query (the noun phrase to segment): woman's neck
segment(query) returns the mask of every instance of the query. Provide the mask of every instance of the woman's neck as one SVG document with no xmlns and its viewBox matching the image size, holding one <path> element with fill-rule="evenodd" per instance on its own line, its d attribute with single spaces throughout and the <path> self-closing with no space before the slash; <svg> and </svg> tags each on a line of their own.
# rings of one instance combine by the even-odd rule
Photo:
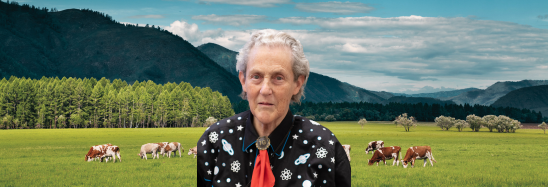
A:
<svg viewBox="0 0 548 187">
<path fill-rule="evenodd" d="M 259 136 L 260 137 L 264 136 L 268 136 L 273 132 L 276 127 L 280 125 L 283 120 L 283 117 L 282 119 L 278 119 L 272 123 L 264 124 L 260 122 L 257 118 L 253 118 L 253 124 Z"/>
</svg>

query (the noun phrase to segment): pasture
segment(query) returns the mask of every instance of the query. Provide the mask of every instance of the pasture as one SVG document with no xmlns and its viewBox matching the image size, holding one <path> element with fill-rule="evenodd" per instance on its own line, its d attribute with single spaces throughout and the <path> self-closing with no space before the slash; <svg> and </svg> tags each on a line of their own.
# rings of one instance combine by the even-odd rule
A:
<svg viewBox="0 0 548 187">
<path fill-rule="evenodd" d="M 495 133 L 482 128 L 479 132 L 471 132 L 469 128 L 462 133 L 453 128 L 449 131 L 442 131 L 431 123 L 423 123 L 406 133 L 402 128 L 386 122 L 369 122 L 363 129 L 355 122 L 321 122 L 321 124 L 331 129 L 342 143 L 351 145 L 352 186 L 409 186 L 416 185 L 439 186 L 548 186 L 547 172 L 548 168 L 548 136 L 537 129 L 521 129 L 514 133 Z M 0 186 L 155 186 L 159 185 L 176 186 L 196 186 L 196 159 L 187 155 L 188 149 L 193 146 L 206 128 L 171 128 L 169 129 L 48 129 L 0 130 Z M 402 147 L 402 158 L 409 146 L 431 145 L 434 157 L 438 162 L 431 168 L 429 162 L 426 168 L 422 168 L 423 160 L 417 160 L 415 168 L 404 169 L 400 166 L 368 166 L 367 162 L 371 155 L 364 152 L 368 142 L 375 140 L 383 140 L 386 146 L 398 145 Z M 163 156 L 160 160 L 141 160 L 137 155 L 142 144 L 163 141 L 179 141 L 185 151 L 182 158 L 177 157 L 169 159 Z M 85 162 L 84 157 L 91 145 L 111 143 L 120 147 L 122 162 L 111 163 Z M 392 160 L 388 160 L 387 164 L 391 165 Z"/>
</svg>

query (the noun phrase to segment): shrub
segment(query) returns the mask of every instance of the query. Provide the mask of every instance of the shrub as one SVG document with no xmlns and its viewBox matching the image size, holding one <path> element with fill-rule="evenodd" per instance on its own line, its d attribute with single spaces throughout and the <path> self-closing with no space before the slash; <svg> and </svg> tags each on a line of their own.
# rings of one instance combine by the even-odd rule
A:
<svg viewBox="0 0 548 187">
<path fill-rule="evenodd" d="M 469 125 L 472 130 L 473 131 L 478 132 L 481 127 L 484 126 L 485 126 L 485 121 L 480 117 L 473 114 L 472 115 L 468 115 L 466 118 L 466 121 Z"/>
<path fill-rule="evenodd" d="M 334 121 L 337 119 L 333 116 L 335 115 L 329 115 L 325 117 L 326 122 L 327 121 L 331 121 L 329 122 Z"/>
<path fill-rule="evenodd" d="M 548 125 L 544 122 L 541 122 L 543 123 L 537 126 L 542 129 L 544 132 L 544 134 L 546 134 L 545 131 Z"/>
<path fill-rule="evenodd" d="M 218 121 L 218 120 L 213 117 L 210 116 L 210 117 L 206 119 L 204 125 L 202 126 L 207 127 L 208 127 L 212 125 Z"/>
<path fill-rule="evenodd" d="M 514 133 L 516 130 L 521 128 L 521 123 L 518 121 L 503 115 L 499 115 L 498 117 L 494 118 L 493 123 L 498 132 L 510 132 Z"/>
<path fill-rule="evenodd" d="M 497 116 L 493 115 L 487 115 L 482 118 L 484 121 L 484 126 L 488 128 L 491 133 L 496 126 L 495 121 L 497 118 Z"/>
<path fill-rule="evenodd" d="M 454 126 L 459 130 L 457 131 L 462 132 L 463 129 L 469 126 L 469 125 L 466 121 L 462 120 L 456 120 L 454 124 Z"/>
<path fill-rule="evenodd" d="M 455 122 L 455 118 L 443 116 L 444 115 L 435 118 L 436 125 L 440 127 L 443 130 L 448 130 L 452 127 L 453 127 Z"/>
<path fill-rule="evenodd" d="M 405 128 L 405 131 L 408 132 L 409 132 L 411 127 L 416 127 L 416 121 L 414 117 L 412 116 L 408 118 L 407 115 L 407 113 L 405 113 L 395 118 L 394 122 L 396 125 L 400 125 Z"/>
<path fill-rule="evenodd" d="M 359 120 L 358 123 L 359 124 L 361 125 L 362 129 L 363 129 L 364 124 L 368 123 L 366 122 L 368 121 L 364 118 L 363 118 Z"/>
</svg>

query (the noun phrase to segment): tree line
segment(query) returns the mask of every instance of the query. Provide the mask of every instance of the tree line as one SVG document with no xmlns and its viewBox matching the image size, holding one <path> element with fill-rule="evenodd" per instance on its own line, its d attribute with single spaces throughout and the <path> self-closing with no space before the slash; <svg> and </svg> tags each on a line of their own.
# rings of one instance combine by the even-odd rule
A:
<svg viewBox="0 0 548 187">
<path fill-rule="evenodd" d="M 504 115 L 523 123 L 540 123 L 543 121 L 548 121 L 548 118 L 542 116 L 541 112 L 532 111 L 528 109 L 522 109 L 507 107 L 495 107 L 480 105 L 473 105 L 466 104 L 462 105 L 452 104 L 427 104 L 419 103 L 415 104 L 403 103 L 399 103 L 379 104 L 363 102 L 343 102 L 339 103 L 327 102 L 314 103 L 310 102 L 304 102 L 300 104 L 294 103 L 290 105 L 290 109 L 294 114 L 304 116 L 311 119 L 321 121 L 357 121 L 364 117 L 368 121 L 394 121 L 396 117 L 404 113 L 414 117 L 416 121 L 433 122 L 437 116 L 451 116 L 457 119 L 465 120 L 468 115 L 474 114 L 481 117 L 488 115 Z M 247 101 L 243 101 L 234 105 L 234 109 L 236 113 L 248 110 L 248 106 Z"/>
<path fill-rule="evenodd" d="M 98 128 L 141 128 L 164 127 L 179 127 L 202 126 L 209 117 L 220 119 L 234 115 L 230 100 L 217 91 L 213 91 L 209 88 L 192 87 L 188 82 L 175 83 L 157 84 L 152 81 L 128 83 L 119 79 L 111 80 L 104 78 L 97 80 L 93 78 L 51 78 L 43 77 L 39 80 L 27 78 L 18 78 L 13 76 L 8 80 L 4 78 L 0 81 L 0 128 L 85 128 L 89 127 Z"/>
</svg>

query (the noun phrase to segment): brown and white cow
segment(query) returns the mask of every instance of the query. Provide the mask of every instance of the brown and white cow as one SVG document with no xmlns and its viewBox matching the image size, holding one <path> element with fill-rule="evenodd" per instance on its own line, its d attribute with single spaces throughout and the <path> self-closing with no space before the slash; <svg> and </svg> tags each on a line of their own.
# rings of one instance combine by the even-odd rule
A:
<svg viewBox="0 0 548 187">
<path fill-rule="evenodd" d="M 418 159 L 424 159 L 424 163 L 423 167 L 425 167 L 427 163 L 427 159 L 430 160 L 431 166 L 433 166 L 432 160 L 433 161 L 437 163 L 432 154 L 431 147 L 429 146 L 413 146 L 415 147 L 410 147 L 407 151 L 405 156 L 403 160 L 401 160 L 402 164 L 404 168 L 407 168 L 409 162 L 411 162 L 412 167 L 414 167 L 415 160 Z"/>
<path fill-rule="evenodd" d="M 399 162 L 398 159 L 401 159 L 401 153 L 400 155 L 401 147 L 397 146 L 392 146 L 390 147 L 385 147 L 377 149 L 373 154 L 373 155 L 371 159 L 369 159 L 369 165 L 373 165 L 376 161 L 378 167 L 378 163 L 382 160 L 385 165 L 386 165 L 386 160 L 389 159 L 394 159 L 392 167 L 395 163 L 398 167 L 399 166 Z"/>
<path fill-rule="evenodd" d="M 373 151 L 378 149 L 384 147 L 384 142 L 381 140 L 377 141 L 373 141 L 369 142 L 368 146 L 365 151 L 366 153 L 367 155 L 369 151 Z"/>
<path fill-rule="evenodd" d="M 343 144 L 345 145 L 342 145 L 347 155 L 349 161 L 351 161 L 350 153 L 351 147 L 351 146 L 347 144 Z"/>
<path fill-rule="evenodd" d="M 106 149 L 108 146 L 112 146 L 113 145 L 109 143 L 109 144 L 98 145 L 92 146 L 88 152 L 85 157 L 85 161 L 89 161 L 88 162 L 101 158 L 100 157 Z"/>
<path fill-rule="evenodd" d="M 113 145 L 111 146 L 107 146 L 102 154 L 100 155 L 101 161 L 102 163 L 102 159 L 105 158 L 106 160 L 107 163 L 109 161 L 108 157 L 110 157 L 112 158 L 114 163 L 115 163 L 116 157 L 116 155 L 121 163 L 121 161 L 120 150 L 118 146 Z"/>
<path fill-rule="evenodd" d="M 181 149 L 184 153 L 184 149 L 183 151 L 181 145 L 179 142 L 172 142 L 168 144 L 167 145 L 162 151 L 164 151 L 160 153 L 164 156 L 165 156 L 166 151 L 170 159 L 172 151 L 173 152 L 175 157 L 178 149 L 180 157 L 181 157 Z"/>
<path fill-rule="evenodd" d="M 155 143 L 158 144 L 160 148 L 160 152 L 159 153 L 164 156 L 165 156 L 166 150 L 166 146 L 167 148 L 169 143 L 167 142 L 161 142 L 159 143 Z"/>
<path fill-rule="evenodd" d="M 141 157 L 141 159 L 145 158 L 147 161 L 147 157 L 146 154 L 150 152 L 154 160 L 155 157 L 159 159 L 159 154 L 158 154 L 160 150 L 160 145 L 156 143 L 148 143 L 143 145 L 142 146 L 140 151 L 141 152 L 137 155 Z"/>
<path fill-rule="evenodd" d="M 194 154 L 194 158 L 196 158 L 197 154 L 197 146 L 194 147 L 189 149 L 188 154 L 189 155 Z"/>
</svg>

